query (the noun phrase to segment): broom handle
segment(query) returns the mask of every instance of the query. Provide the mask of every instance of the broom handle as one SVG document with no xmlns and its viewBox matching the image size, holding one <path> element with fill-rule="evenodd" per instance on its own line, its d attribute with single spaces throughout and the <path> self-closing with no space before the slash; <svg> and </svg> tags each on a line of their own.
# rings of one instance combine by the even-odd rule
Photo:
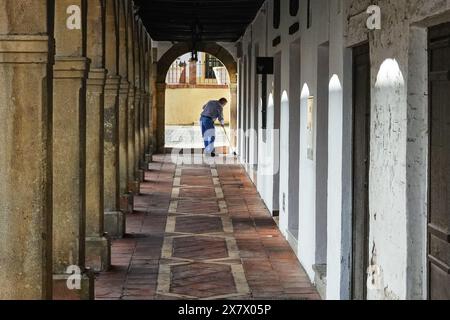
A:
<svg viewBox="0 0 450 320">
<path fill-rule="evenodd" d="M 222 128 L 228 141 L 230 149 L 231 147 L 232 149 L 231 142 L 225 129 L 226 128 L 222 126 Z"/>
</svg>

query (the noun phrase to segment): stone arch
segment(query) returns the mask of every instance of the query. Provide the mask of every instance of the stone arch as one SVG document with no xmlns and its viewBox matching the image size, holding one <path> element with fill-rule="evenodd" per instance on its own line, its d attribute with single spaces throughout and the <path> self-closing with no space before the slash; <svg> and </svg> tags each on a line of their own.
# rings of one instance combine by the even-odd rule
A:
<svg viewBox="0 0 450 320">
<path fill-rule="evenodd" d="M 187 42 L 174 44 L 160 59 L 157 64 L 157 77 L 156 75 L 157 89 L 157 150 L 164 153 L 165 135 L 165 104 L 166 76 L 168 71 L 173 62 L 179 57 L 187 53 L 191 52 L 192 44 Z M 237 63 L 233 56 L 222 46 L 214 42 L 203 42 L 196 44 L 197 51 L 207 53 L 213 55 L 223 63 L 229 72 L 230 80 L 231 101 L 230 104 L 230 127 L 232 134 L 232 139 L 233 148 L 236 147 L 237 113 Z"/>
<path fill-rule="evenodd" d="M 226 67 L 230 75 L 231 82 L 236 84 L 237 80 L 236 76 L 237 72 L 237 64 L 235 60 L 231 54 L 224 48 L 218 44 L 209 42 L 204 42 L 196 45 L 197 51 L 206 53 L 210 54 L 214 56 L 222 62 Z M 165 83 L 167 73 L 172 63 L 179 57 L 184 54 L 191 52 L 192 45 L 189 43 L 177 43 L 170 48 L 159 60 L 157 66 L 157 83 Z"/>
</svg>

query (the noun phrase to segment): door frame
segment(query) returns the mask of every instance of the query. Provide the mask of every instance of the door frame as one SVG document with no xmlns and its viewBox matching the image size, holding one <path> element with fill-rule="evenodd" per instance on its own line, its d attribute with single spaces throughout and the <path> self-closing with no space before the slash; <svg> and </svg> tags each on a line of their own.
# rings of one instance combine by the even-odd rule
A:
<svg viewBox="0 0 450 320">
<path fill-rule="evenodd" d="M 350 280 L 350 296 L 353 300 L 355 297 L 355 277 L 354 258 L 356 254 L 354 244 L 356 240 L 356 236 L 355 232 L 356 222 L 354 203 L 355 191 L 354 193 L 355 173 L 355 125 L 356 121 L 355 102 L 355 89 L 356 81 L 355 70 L 356 72 L 355 57 L 358 55 L 356 50 L 368 50 L 369 60 L 369 72 L 368 105 L 369 109 L 371 105 L 370 64 L 370 45 L 368 41 L 356 45 L 352 49 L 352 165 L 351 163 L 352 169 L 352 213 L 351 217 L 352 229 L 351 244 L 352 248 L 351 251 Z M 366 198 L 367 214 L 364 223 L 365 227 L 364 242 L 365 253 L 363 259 L 366 265 L 361 268 L 369 267 L 369 237 L 370 233 L 369 198 L 369 187 L 370 183 L 369 178 L 369 172 L 367 174 L 367 200 Z M 367 299 L 367 272 L 363 272 L 363 279 L 361 280 L 363 287 L 363 299 Z M 369 115 L 368 124 L 369 128 L 368 135 L 368 158 L 369 163 L 367 167 L 367 171 L 370 170 L 370 156 L 371 152 L 370 147 L 370 123 L 371 115 Z"/>
</svg>

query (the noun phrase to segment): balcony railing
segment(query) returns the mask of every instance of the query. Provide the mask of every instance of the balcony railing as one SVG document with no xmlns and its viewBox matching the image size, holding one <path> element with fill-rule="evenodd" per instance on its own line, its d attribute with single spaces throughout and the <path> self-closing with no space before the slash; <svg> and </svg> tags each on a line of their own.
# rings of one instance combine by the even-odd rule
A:
<svg viewBox="0 0 450 320">
<path fill-rule="evenodd" d="M 221 63 L 216 65 L 211 63 L 199 62 L 193 62 L 183 63 L 175 62 L 170 68 L 167 74 L 166 83 L 169 85 L 196 85 L 219 86 L 221 87 L 229 85 L 230 81 L 229 75 L 227 69 Z"/>
</svg>

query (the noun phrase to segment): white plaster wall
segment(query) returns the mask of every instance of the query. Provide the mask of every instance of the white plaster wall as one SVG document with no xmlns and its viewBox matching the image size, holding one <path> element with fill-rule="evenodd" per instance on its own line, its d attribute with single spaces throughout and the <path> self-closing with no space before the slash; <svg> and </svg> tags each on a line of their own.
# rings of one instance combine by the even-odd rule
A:
<svg viewBox="0 0 450 320">
<path fill-rule="evenodd" d="M 411 32 L 415 25 L 429 26 L 450 21 L 448 0 L 431 0 L 395 1 L 381 0 L 377 2 L 382 12 L 382 30 L 368 33 L 371 48 L 372 78 L 372 104 L 370 180 L 370 249 L 371 269 L 374 273 L 369 280 L 375 284 L 369 288 L 369 299 L 395 299 L 422 298 L 426 296 L 426 278 L 424 272 L 424 267 L 426 256 L 426 233 L 427 152 L 426 99 L 426 54 L 422 51 L 426 44 L 417 32 Z M 364 6 L 369 1 L 346 1 L 349 19 L 347 44 L 356 44 L 366 37 L 367 31 L 360 27 L 364 16 Z"/>
<path fill-rule="evenodd" d="M 351 138 L 352 115 L 351 58 L 351 51 L 345 48 L 343 39 L 345 14 L 342 1 L 330 1 L 330 72 L 329 95 L 328 170 L 328 191 L 327 208 L 328 212 L 327 263 L 327 299 L 333 300 L 346 299 L 350 298 L 351 217 Z"/>
<path fill-rule="evenodd" d="M 290 17 L 288 13 L 288 1 L 282 1 L 282 22 L 279 30 L 272 30 L 272 0 L 268 0 L 243 38 L 243 48 L 258 40 L 261 55 L 273 56 L 280 51 L 282 55 L 281 92 L 286 91 L 289 100 L 289 47 L 289 43 L 295 38 L 301 37 L 301 52 L 302 62 L 300 87 L 307 84 L 311 95 L 317 96 L 317 47 L 328 40 L 330 44 L 330 74 L 329 131 L 329 139 L 327 249 L 327 299 L 350 299 L 351 231 L 352 201 L 351 197 L 352 125 L 352 74 L 351 47 L 369 40 L 371 49 L 372 77 L 370 187 L 370 254 L 375 286 L 369 290 L 369 299 L 401 299 L 426 297 L 426 279 L 424 272 L 426 253 L 426 218 L 427 118 L 423 107 L 427 100 L 425 89 L 426 54 L 410 55 L 424 43 L 412 40 L 415 34 L 410 31 L 417 24 L 424 27 L 450 21 L 450 0 L 377 0 L 382 11 L 382 30 L 369 32 L 366 27 L 367 7 L 373 2 L 369 0 L 313 0 L 313 28 L 306 30 L 306 0 L 302 1 L 298 17 Z M 300 142 L 300 180 L 299 209 L 300 233 L 298 249 L 300 259 L 310 278 L 314 279 L 315 249 L 315 178 L 316 162 L 307 159 L 305 146 L 306 100 L 302 98 Z M 289 104 L 283 104 L 281 112 L 280 200 L 288 190 L 289 161 L 287 155 L 289 144 Z M 273 178 L 258 172 L 258 190 L 270 210 L 283 204 L 273 204 Z M 273 147 L 269 136 L 265 143 L 259 136 L 259 161 L 270 160 Z M 280 213 L 280 227 L 285 236 L 288 223 L 289 207 L 287 201 Z M 294 36 L 288 36 L 288 27 L 295 21 L 300 21 L 300 31 Z M 283 42 L 273 49 L 271 41 L 280 34 Z M 273 108 L 268 108 L 268 126 L 273 125 Z M 273 79 L 269 77 L 269 94 L 272 89 L 270 85 Z"/>
<path fill-rule="evenodd" d="M 337 10 L 337 5 L 340 1 L 321 0 L 312 2 L 314 15 L 312 28 L 307 29 L 305 15 L 308 1 L 301 1 L 298 17 L 290 17 L 289 12 L 288 1 L 282 2 L 281 27 L 277 30 L 272 29 L 272 1 L 268 1 L 253 23 L 253 28 L 248 30 L 243 39 L 243 48 L 247 47 L 249 41 L 259 41 L 261 54 L 264 55 L 264 47 L 260 44 L 267 41 L 267 56 L 273 56 L 281 51 L 282 63 L 281 93 L 286 92 L 289 101 L 289 72 L 298 71 L 289 69 L 289 44 L 301 37 L 301 53 L 302 61 L 300 90 L 307 83 L 311 95 L 317 96 L 316 88 L 317 84 L 317 54 L 318 46 L 330 40 L 329 34 L 330 26 L 330 8 L 335 7 L 332 28 L 334 37 L 330 46 L 330 68 L 331 74 L 337 73 L 343 80 L 343 57 L 342 22 L 338 19 L 344 19 L 341 10 Z M 306 152 L 305 130 L 306 124 L 306 100 L 302 98 L 301 115 L 301 132 L 297 135 L 301 142 L 300 151 L 300 165 L 299 224 L 299 242 L 298 246 L 299 258 L 311 279 L 314 280 L 313 266 L 316 262 L 316 245 L 315 204 L 315 178 L 316 162 L 307 159 Z M 331 254 L 328 259 L 332 269 L 337 271 L 331 273 L 334 279 L 329 279 L 332 293 L 331 298 L 341 298 L 341 271 L 348 268 L 348 257 L 343 258 L 344 251 L 341 247 L 342 227 L 341 218 L 343 203 L 342 198 L 343 186 L 341 163 L 342 148 L 338 144 L 337 153 L 330 161 L 334 166 L 336 173 L 332 172 L 331 178 L 335 177 L 338 187 L 329 189 L 329 197 L 334 200 L 329 203 L 335 210 L 327 231 L 332 234 L 328 243 Z M 288 101 L 283 101 L 281 105 L 281 113 L 280 192 L 280 203 L 283 199 L 283 195 L 288 195 L 289 191 L 288 179 L 290 171 L 289 164 L 289 106 Z M 342 145 L 343 133 L 343 107 L 343 94 L 338 97 L 337 113 L 330 115 L 330 123 L 337 125 L 330 128 L 331 145 L 335 145 L 336 138 Z M 260 174 L 258 176 L 258 190 L 270 209 L 276 206 L 272 203 L 273 193 L 273 182 L 270 177 Z M 259 138 L 259 160 L 270 158 L 273 148 L 269 136 L 266 142 Z M 287 202 L 279 204 L 280 212 L 280 229 L 286 235 L 289 213 L 289 206 Z M 288 34 L 289 26 L 298 21 L 300 22 L 300 31 L 293 35 Z M 270 104 L 268 111 L 268 127 L 273 126 L 273 108 Z M 271 41 L 280 34 L 282 43 L 273 49 Z M 269 84 L 273 82 L 273 77 L 269 77 Z M 269 93 L 273 92 L 270 85 Z M 341 266 L 347 264 L 346 268 Z M 348 250 L 344 253 L 348 255 Z"/>
</svg>

